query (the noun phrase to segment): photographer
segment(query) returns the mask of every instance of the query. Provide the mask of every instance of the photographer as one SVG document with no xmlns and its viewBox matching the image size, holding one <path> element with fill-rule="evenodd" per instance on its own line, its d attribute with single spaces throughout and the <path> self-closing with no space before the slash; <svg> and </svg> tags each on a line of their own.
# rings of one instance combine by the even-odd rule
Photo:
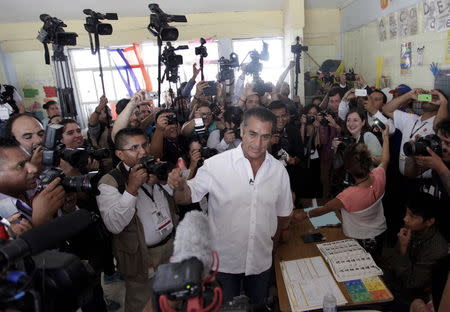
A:
<svg viewBox="0 0 450 312">
<path fill-rule="evenodd" d="M 46 112 L 47 113 L 47 117 L 42 120 L 43 127 L 46 128 L 52 118 L 53 117 L 57 115 L 61 116 L 61 111 L 59 105 L 56 101 L 51 100 L 51 101 L 46 102 L 43 106 L 43 108 Z"/>
<path fill-rule="evenodd" d="M 64 144 L 66 148 L 74 149 L 83 148 L 87 146 L 87 145 L 81 132 L 81 129 L 77 121 L 70 119 L 63 119 L 60 124 L 64 126 L 63 131 L 62 137 L 60 141 Z M 60 164 L 61 169 L 63 169 L 64 173 L 69 176 L 77 176 L 81 174 L 86 172 L 98 170 L 100 162 L 91 157 L 89 157 L 86 164 L 78 163 L 72 161 L 61 159 Z"/>
<path fill-rule="evenodd" d="M 290 176 L 291 190 L 296 193 L 298 192 L 297 180 L 295 179 L 298 172 L 301 157 L 303 156 L 303 145 L 300 139 L 298 130 L 299 129 L 289 123 L 289 114 L 286 105 L 280 101 L 274 101 L 269 106 L 270 111 L 275 115 L 277 120 L 276 129 L 277 142 L 272 144 L 270 153 L 277 159 L 278 159 L 285 165 L 289 175 Z"/>
<path fill-rule="evenodd" d="M 173 232 L 176 222 L 173 202 L 167 191 L 160 185 L 161 181 L 155 175 L 147 173 L 147 169 L 138 161 L 148 154 L 148 140 L 141 129 L 131 128 L 126 128 L 119 131 L 115 138 L 116 149 L 115 153 L 121 162 L 117 167 L 101 178 L 98 188 L 100 193 L 97 200 L 101 215 L 106 226 L 113 234 L 113 252 L 117 261 L 119 271 L 124 275 L 126 291 L 125 298 L 125 312 L 142 311 L 151 296 L 149 269 L 155 269 L 159 264 L 167 262 L 172 253 L 173 239 Z"/>
<path fill-rule="evenodd" d="M 213 115 L 211 110 L 209 106 L 209 102 L 207 102 L 203 101 L 198 101 L 196 105 L 192 107 L 191 113 L 189 117 L 190 120 L 183 125 L 181 130 L 181 134 L 187 137 L 191 136 L 195 134 L 195 129 L 196 125 L 194 120 L 198 118 L 202 119 L 205 132 L 204 137 L 206 140 L 211 132 L 217 129 L 217 125 L 213 119 Z"/>
<path fill-rule="evenodd" d="M 225 129 L 221 130 L 217 129 L 211 132 L 208 138 L 207 145 L 210 148 L 216 149 L 220 153 L 225 151 L 237 147 L 241 143 L 240 132 L 240 128 L 243 116 L 243 112 L 241 108 L 232 106 L 226 108 L 223 114 Z"/>
<path fill-rule="evenodd" d="M 41 168 L 42 158 L 42 143 L 44 134 L 44 130 L 42 124 L 36 117 L 29 113 L 21 113 L 13 116 L 7 121 L 4 129 L 6 138 L 14 138 L 19 145 L 31 158 L 30 162 L 38 168 Z"/>
<path fill-rule="evenodd" d="M 295 218 L 301 220 L 322 215 L 332 211 L 339 211 L 342 213 L 343 227 L 343 233 L 348 237 L 356 239 L 368 252 L 375 256 L 379 256 L 382 250 L 383 234 L 386 229 L 386 222 L 383 211 L 383 205 L 381 201 L 384 193 L 386 178 L 385 173 L 389 160 L 389 141 L 388 128 L 383 133 L 383 149 L 381 163 L 377 168 L 372 169 L 372 156 L 368 150 L 366 145 L 359 143 L 354 144 L 347 149 L 344 155 L 344 168 L 353 178 L 356 182 L 354 186 L 350 186 L 340 193 L 335 198 L 328 202 L 322 207 L 311 210 L 307 212 L 301 211 L 295 215 Z"/>
<path fill-rule="evenodd" d="M 60 179 L 58 178 L 53 181 L 41 192 L 36 194 L 35 189 L 37 185 L 38 169 L 30 161 L 30 156 L 25 153 L 17 144 L 14 140 L 4 138 L 0 138 L 0 216 L 7 219 L 15 225 L 11 228 L 18 234 L 31 227 L 31 225 L 36 226 L 51 220 L 58 211 L 63 205 L 65 198 L 65 193 L 63 187 L 59 185 Z"/>
<path fill-rule="evenodd" d="M 367 118 L 366 118 L 368 125 L 372 127 L 374 124 L 374 120 L 377 119 L 381 121 L 384 125 L 388 125 L 390 130 L 390 136 L 395 132 L 395 127 L 392 120 L 387 118 L 383 115 L 381 111 L 383 106 L 387 103 L 387 97 L 382 91 L 377 89 L 373 90 L 373 91 L 369 89 L 368 96 L 367 100 L 362 101 L 364 108 L 367 112 Z M 341 119 L 345 121 L 349 110 L 349 103 L 352 99 L 356 99 L 355 92 L 355 87 L 346 92 L 339 106 L 338 110 L 338 114 Z"/>
<path fill-rule="evenodd" d="M 236 105 L 242 108 L 244 112 L 249 109 L 254 107 L 263 106 L 263 102 L 266 102 L 263 100 L 263 96 L 258 95 L 258 93 L 254 91 L 255 84 L 253 83 L 247 83 L 247 84 L 244 89 L 243 95 L 239 97 L 238 101 Z"/>
<path fill-rule="evenodd" d="M 157 112 L 156 117 L 156 128 L 153 134 L 149 149 L 149 153 L 156 158 L 159 158 L 164 161 L 168 161 L 173 164 L 176 164 L 179 157 L 185 156 L 186 138 L 180 134 L 180 127 L 174 111 L 170 109 L 165 109 Z"/>
<path fill-rule="evenodd" d="M 117 132 L 124 128 L 128 127 L 139 128 L 141 127 L 141 118 L 139 109 L 139 105 L 145 102 L 145 90 L 140 90 L 133 95 L 131 99 L 121 99 L 116 105 L 116 109 L 117 117 L 114 123 L 113 128 L 111 134 L 111 139 L 115 140 L 114 139 Z"/>
<path fill-rule="evenodd" d="M 323 194 L 323 188 L 321 180 L 321 164 L 319 151 L 321 144 L 320 130 L 322 117 L 319 115 L 320 107 L 310 104 L 305 107 L 300 119 L 300 137 L 303 144 L 302 156 L 301 158 L 302 162 L 300 172 L 297 176 L 298 186 L 298 191 L 297 193 L 298 199 L 320 198 Z M 309 205 L 309 203 L 303 202 L 303 205 Z"/>
<path fill-rule="evenodd" d="M 286 105 L 290 116 L 290 122 L 298 121 L 299 117 L 299 111 L 303 108 L 300 102 L 300 99 L 297 95 L 292 101 L 289 97 L 290 92 L 290 88 L 289 84 L 284 81 L 287 75 L 295 66 L 295 61 L 291 61 L 283 72 L 280 76 L 275 87 L 271 93 L 272 101 L 279 100 Z"/>
<path fill-rule="evenodd" d="M 430 102 L 418 102 L 418 95 L 427 92 L 422 89 L 413 89 L 407 93 L 395 98 L 384 106 L 383 109 L 384 114 L 393 119 L 395 127 L 402 132 L 402 139 L 400 149 L 399 167 L 400 171 L 404 176 L 405 172 L 405 164 L 406 156 L 403 150 L 403 147 L 405 143 L 413 139 L 435 133 L 434 129 L 436 125 L 435 120 L 440 105 L 447 105 L 447 102 L 444 96 L 438 90 L 432 90 L 430 93 L 438 98 Z M 402 111 L 400 109 L 412 101 L 417 102 L 421 105 L 423 112 L 421 115 L 410 114 Z"/>
</svg>

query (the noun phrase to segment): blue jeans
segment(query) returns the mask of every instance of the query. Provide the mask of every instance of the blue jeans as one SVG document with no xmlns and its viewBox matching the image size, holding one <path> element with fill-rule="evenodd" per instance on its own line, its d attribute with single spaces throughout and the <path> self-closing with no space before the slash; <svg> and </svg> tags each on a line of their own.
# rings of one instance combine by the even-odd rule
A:
<svg viewBox="0 0 450 312">
<path fill-rule="evenodd" d="M 241 282 L 243 281 L 244 294 L 249 298 L 251 304 L 255 305 L 260 304 L 264 304 L 268 295 L 270 286 L 271 274 L 271 269 L 268 270 L 256 275 L 245 275 L 244 273 L 240 274 L 234 274 L 218 272 L 216 277 L 222 288 L 224 298 L 224 302 L 231 301 L 235 297 L 240 295 L 241 287 Z"/>
</svg>

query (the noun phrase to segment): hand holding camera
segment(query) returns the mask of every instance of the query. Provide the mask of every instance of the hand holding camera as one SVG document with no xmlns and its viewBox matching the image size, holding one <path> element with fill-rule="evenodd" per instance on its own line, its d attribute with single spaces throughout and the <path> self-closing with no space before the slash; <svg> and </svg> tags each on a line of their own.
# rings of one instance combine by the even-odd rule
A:
<svg viewBox="0 0 450 312">
<path fill-rule="evenodd" d="M 61 178 L 57 177 L 52 181 L 39 193 L 35 196 L 32 202 L 33 211 L 32 218 L 34 227 L 52 219 L 54 214 L 64 205 L 66 194 L 64 188 L 61 184 Z"/>
<path fill-rule="evenodd" d="M 415 156 L 415 160 L 417 165 L 424 168 L 430 168 L 438 172 L 442 170 L 446 171 L 446 166 L 441 157 L 436 153 L 429 147 L 426 147 L 426 149 L 429 154 L 429 156 Z"/>
<path fill-rule="evenodd" d="M 208 82 L 206 81 L 201 81 L 196 84 L 196 91 L 195 96 L 198 97 L 204 96 L 204 89 L 208 87 Z"/>
<path fill-rule="evenodd" d="M 432 99 L 430 102 L 431 104 L 438 105 L 447 105 L 448 103 L 447 99 L 445 97 L 440 91 L 436 90 L 431 90 L 430 93 L 432 95 Z"/>
<path fill-rule="evenodd" d="M 225 143 L 229 144 L 233 142 L 236 138 L 235 131 L 234 129 L 228 129 L 224 134 L 223 140 L 224 138 Z"/>
<path fill-rule="evenodd" d="M 126 191 L 134 196 L 136 196 L 138 192 L 138 190 L 148 179 L 148 175 L 147 171 L 142 164 L 136 164 L 136 165 L 132 167 L 130 172 L 129 175 L 126 188 Z"/>
<path fill-rule="evenodd" d="M 39 168 L 41 167 L 42 163 L 43 147 L 40 145 L 33 150 L 30 161 L 32 164 Z"/>
<path fill-rule="evenodd" d="M 201 153 L 199 149 L 192 149 L 194 150 L 190 151 L 190 169 L 194 169 L 197 168 L 198 164 L 201 159 L 202 158 Z"/>
<path fill-rule="evenodd" d="M 353 98 L 357 97 L 355 95 L 355 88 L 351 88 L 351 89 L 347 91 L 342 99 L 343 101 L 347 102 Z"/>
<path fill-rule="evenodd" d="M 133 105 L 131 106 L 135 107 L 139 104 L 145 101 L 145 99 L 146 95 L 145 90 L 140 90 L 134 94 L 131 99 L 128 105 Z"/>
</svg>

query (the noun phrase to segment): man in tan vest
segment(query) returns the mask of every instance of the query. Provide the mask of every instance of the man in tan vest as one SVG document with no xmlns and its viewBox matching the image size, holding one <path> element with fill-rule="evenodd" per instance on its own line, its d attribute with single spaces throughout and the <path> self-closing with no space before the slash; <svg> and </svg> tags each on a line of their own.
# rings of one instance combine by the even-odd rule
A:
<svg viewBox="0 0 450 312">
<path fill-rule="evenodd" d="M 170 187 L 162 186 L 156 176 L 148 173 L 139 160 L 148 153 L 148 139 L 140 128 L 124 128 L 115 135 L 116 155 L 121 161 L 117 167 L 104 176 L 100 180 L 98 188 L 100 193 L 97 197 L 97 201 L 101 215 L 106 226 L 113 234 L 113 252 L 118 264 L 118 269 L 124 276 L 126 285 L 125 308 L 126 312 L 142 311 L 145 305 L 151 296 L 151 280 L 155 269 L 159 264 L 168 262 L 169 258 L 172 254 L 174 229 L 176 221 L 173 201 L 170 195 L 171 191 Z"/>
</svg>

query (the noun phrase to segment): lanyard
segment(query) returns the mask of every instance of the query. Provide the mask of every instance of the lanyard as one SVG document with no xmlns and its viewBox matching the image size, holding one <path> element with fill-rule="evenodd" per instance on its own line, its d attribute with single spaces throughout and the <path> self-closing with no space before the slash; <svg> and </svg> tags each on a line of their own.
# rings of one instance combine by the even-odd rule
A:
<svg viewBox="0 0 450 312">
<path fill-rule="evenodd" d="M 151 200 L 155 205 L 156 206 L 157 206 L 155 201 L 152 195 L 151 193 L 150 195 L 150 192 L 142 186 L 141 187 L 141 188 L 144 192 Z"/>
<path fill-rule="evenodd" d="M 409 138 L 412 139 L 412 138 L 420 129 L 424 127 L 427 123 L 426 121 L 417 129 L 414 131 L 415 128 L 419 119 L 417 119 L 416 122 L 415 122 L 410 134 Z"/>
</svg>

